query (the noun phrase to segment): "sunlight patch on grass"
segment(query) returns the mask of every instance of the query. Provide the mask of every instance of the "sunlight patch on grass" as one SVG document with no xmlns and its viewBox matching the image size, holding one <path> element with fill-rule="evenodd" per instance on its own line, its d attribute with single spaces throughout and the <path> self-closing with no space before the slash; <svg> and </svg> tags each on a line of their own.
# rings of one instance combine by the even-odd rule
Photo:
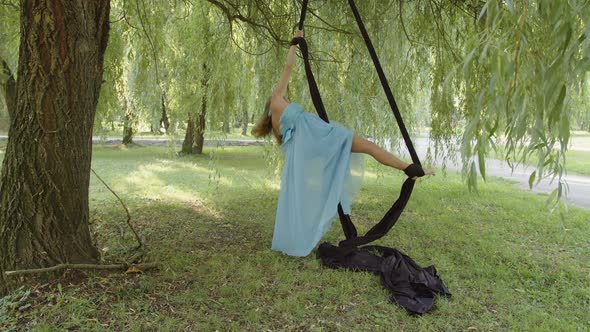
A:
<svg viewBox="0 0 590 332">
<path fill-rule="evenodd" d="M 188 163 L 166 160 L 161 160 L 157 163 L 140 166 L 137 170 L 126 176 L 123 184 L 117 185 L 117 190 L 129 192 L 129 188 L 133 188 L 132 193 L 136 196 L 153 199 L 169 200 L 179 202 L 190 202 L 201 196 L 195 188 L 190 188 L 190 185 L 198 173 L 200 175 L 209 173 L 207 168 Z M 186 182 L 169 181 L 168 174 L 172 175 L 178 172 L 186 176 Z"/>
</svg>

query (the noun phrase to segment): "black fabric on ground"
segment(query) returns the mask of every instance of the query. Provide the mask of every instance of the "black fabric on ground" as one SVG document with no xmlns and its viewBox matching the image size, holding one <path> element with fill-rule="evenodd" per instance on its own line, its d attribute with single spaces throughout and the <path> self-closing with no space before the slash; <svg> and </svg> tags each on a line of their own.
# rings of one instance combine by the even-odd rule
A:
<svg viewBox="0 0 590 332">
<path fill-rule="evenodd" d="M 379 246 L 365 246 L 352 251 L 346 256 L 333 255 L 341 249 L 328 243 L 322 243 L 317 250 L 323 265 L 335 269 L 344 268 L 353 270 L 370 272 L 380 275 L 383 286 L 390 291 L 390 301 L 401 306 L 410 314 L 419 315 L 429 312 L 434 307 L 434 299 L 436 295 L 451 296 L 451 294 L 438 275 L 434 266 L 423 268 L 414 262 L 410 257 L 395 249 Z"/>
</svg>

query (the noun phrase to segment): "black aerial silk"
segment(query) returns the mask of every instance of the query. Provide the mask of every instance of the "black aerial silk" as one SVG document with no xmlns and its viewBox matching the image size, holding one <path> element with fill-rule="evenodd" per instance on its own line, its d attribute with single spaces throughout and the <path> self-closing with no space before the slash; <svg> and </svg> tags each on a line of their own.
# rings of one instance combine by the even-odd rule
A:
<svg viewBox="0 0 590 332">
<path fill-rule="evenodd" d="M 433 308 L 435 295 L 451 296 L 451 294 L 438 275 L 434 266 L 423 268 L 414 262 L 410 257 L 395 249 L 381 246 L 363 246 L 351 251 L 346 255 L 340 255 L 341 248 L 324 242 L 318 249 L 318 254 L 323 265 L 333 269 L 344 268 L 356 271 L 372 272 L 381 276 L 382 285 L 390 291 L 390 301 L 403 307 L 409 314 L 418 315 L 428 312 Z"/>
<path fill-rule="evenodd" d="M 424 176 L 424 172 L 405 125 L 374 48 L 359 13 L 353 0 L 348 1 L 377 71 L 377 73 L 397 123 L 413 162 L 405 171 L 408 177 L 403 184 L 398 198 L 382 219 L 364 235 L 358 236 L 357 231 L 349 215 L 345 215 L 339 203 L 338 212 L 342 228 L 346 238 L 336 246 L 326 243 L 320 244 L 317 253 L 323 265 L 332 268 L 344 268 L 361 271 L 367 271 L 380 274 L 383 285 L 391 291 L 391 301 L 403 307 L 411 314 L 422 314 L 432 310 L 435 294 L 452 296 L 438 276 L 434 267 L 421 268 L 409 257 L 394 249 L 378 246 L 363 246 L 384 236 L 394 225 L 403 211 L 412 193 L 415 181 L 413 177 Z M 304 61 L 306 75 L 312 100 L 318 114 L 324 121 L 329 122 L 316 81 L 312 72 L 307 44 L 304 38 L 299 37 L 292 40 L 291 45 L 299 45 Z M 308 0 L 303 0 L 298 30 L 302 30 L 307 10 Z"/>
</svg>

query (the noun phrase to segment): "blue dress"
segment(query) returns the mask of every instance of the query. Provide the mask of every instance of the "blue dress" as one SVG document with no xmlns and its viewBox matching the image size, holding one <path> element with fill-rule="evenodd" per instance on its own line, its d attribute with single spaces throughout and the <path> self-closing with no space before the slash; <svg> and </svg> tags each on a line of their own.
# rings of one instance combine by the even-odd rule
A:
<svg viewBox="0 0 590 332">
<path fill-rule="evenodd" d="M 326 123 L 317 116 L 303 111 L 301 105 L 291 102 L 285 109 L 280 119 L 280 132 L 282 136 L 281 149 L 285 157 L 272 244 L 272 249 L 294 256 L 308 256 L 328 230 L 337 212 L 337 206 L 340 201 L 345 213 L 350 214 L 351 204 L 359 189 L 363 174 L 363 159 L 361 154 L 351 152 L 353 132 L 334 123 Z"/>
</svg>

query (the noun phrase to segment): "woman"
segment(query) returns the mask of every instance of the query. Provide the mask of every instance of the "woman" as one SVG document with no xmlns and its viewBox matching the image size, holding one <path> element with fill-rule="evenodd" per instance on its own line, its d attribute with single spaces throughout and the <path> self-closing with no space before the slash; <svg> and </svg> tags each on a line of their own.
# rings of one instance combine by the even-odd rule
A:
<svg viewBox="0 0 590 332">
<path fill-rule="evenodd" d="M 306 256 L 312 251 L 328 229 L 332 218 L 336 215 L 338 202 L 342 205 L 345 214 L 350 214 L 350 207 L 360 184 L 352 173 L 357 165 L 362 164 L 357 153 L 368 154 L 384 165 L 400 170 L 406 170 L 409 165 L 371 142 L 340 126 L 325 122 L 315 115 L 303 111 L 301 105 L 289 101 L 285 96 L 286 90 L 295 61 L 296 45 L 289 48 L 286 64 L 274 92 L 267 102 L 264 113 L 252 132 L 255 137 L 265 137 L 272 131 L 285 156 L 273 238 L 272 249 L 280 251 L 292 256 Z M 297 31 L 294 37 L 303 37 L 302 31 Z M 435 173 L 431 170 L 424 170 L 424 174 L 431 175 Z"/>
</svg>

